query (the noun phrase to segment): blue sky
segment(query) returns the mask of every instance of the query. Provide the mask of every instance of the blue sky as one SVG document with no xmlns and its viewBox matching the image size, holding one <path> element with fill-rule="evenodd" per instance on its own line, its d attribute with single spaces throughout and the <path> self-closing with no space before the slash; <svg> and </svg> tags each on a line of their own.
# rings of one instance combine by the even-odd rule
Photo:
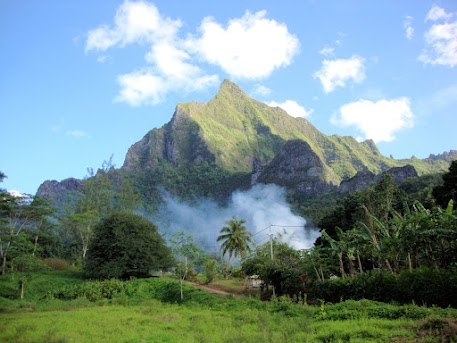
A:
<svg viewBox="0 0 457 343">
<path fill-rule="evenodd" d="M 424 157 L 457 148 L 457 1 L 378 0 L 372 1 L 218 1 L 111 1 L 3 0 L 0 4 L 0 111 L 1 120 L 0 168 L 8 177 L 1 187 L 33 194 L 44 180 L 86 176 L 86 167 L 97 168 L 112 155 L 116 167 L 122 166 L 127 149 L 152 129 L 169 121 L 178 102 L 199 101 L 206 102 L 215 95 L 223 79 L 229 78 L 255 99 L 283 108 L 294 116 L 304 116 L 324 134 L 351 135 L 361 140 L 368 138 L 374 139 L 383 154 L 397 158 Z"/>
</svg>

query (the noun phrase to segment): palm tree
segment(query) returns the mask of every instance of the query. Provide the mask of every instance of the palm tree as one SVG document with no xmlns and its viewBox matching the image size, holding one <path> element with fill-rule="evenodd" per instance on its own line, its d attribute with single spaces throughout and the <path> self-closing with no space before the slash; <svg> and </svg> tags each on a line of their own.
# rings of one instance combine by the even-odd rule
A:
<svg viewBox="0 0 457 343">
<path fill-rule="evenodd" d="M 238 256 L 242 258 L 246 257 L 246 253 L 251 251 L 251 246 L 250 248 L 252 234 L 248 232 L 246 226 L 242 225 L 246 222 L 243 220 L 239 220 L 234 217 L 225 223 L 228 225 L 220 230 L 221 235 L 217 239 L 218 242 L 223 241 L 221 249 L 224 256 L 228 252 L 229 259 L 228 264 L 230 264 L 230 260 L 232 256 L 236 257 Z"/>
</svg>

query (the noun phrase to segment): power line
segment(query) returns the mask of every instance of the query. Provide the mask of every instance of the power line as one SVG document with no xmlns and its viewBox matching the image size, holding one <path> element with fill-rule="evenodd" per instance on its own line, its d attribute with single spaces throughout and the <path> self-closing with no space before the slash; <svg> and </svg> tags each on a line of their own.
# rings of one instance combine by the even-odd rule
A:
<svg viewBox="0 0 457 343">
<path fill-rule="evenodd" d="M 260 230 L 252 235 L 252 237 L 253 237 L 262 232 L 270 228 L 271 224 L 270 226 L 268 226 L 265 228 L 261 230 Z"/>
<path fill-rule="evenodd" d="M 253 237 L 262 232 L 266 230 L 271 228 L 272 227 L 290 228 L 304 228 L 304 225 L 297 226 L 291 225 L 281 225 L 271 224 L 265 228 L 258 231 L 251 236 Z"/>
</svg>

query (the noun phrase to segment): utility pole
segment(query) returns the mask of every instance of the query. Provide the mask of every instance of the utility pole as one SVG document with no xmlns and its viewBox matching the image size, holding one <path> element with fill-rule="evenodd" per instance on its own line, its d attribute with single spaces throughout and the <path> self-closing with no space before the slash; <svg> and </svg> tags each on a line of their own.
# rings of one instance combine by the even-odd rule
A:
<svg viewBox="0 0 457 343">
<path fill-rule="evenodd" d="M 270 238 L 270 248 L 271 258 L 273 261 L 273 235 L 271 231 L 271 226 L 273 225 L 270 225 L 269 228 L 269 234 L 268 234 Z M 274 284 L 272 289 L 273 293 L 273 297 L 275 297 L 275 289 Z"/>
</svg>

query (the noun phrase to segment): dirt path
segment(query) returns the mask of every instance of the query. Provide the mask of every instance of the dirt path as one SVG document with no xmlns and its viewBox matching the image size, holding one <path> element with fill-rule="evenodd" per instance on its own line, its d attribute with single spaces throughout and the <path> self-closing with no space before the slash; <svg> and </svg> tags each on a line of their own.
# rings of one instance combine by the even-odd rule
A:
<svg viewBox="0 0 457 343">
<path fill-rule="evenodd" d="M 236 298 L 240 298 L 240 295 L 238 294 L 229 293 L 229 292 L 219 289 L 210 287 L 211 286 L 202 285 L 198 283 L 189 281 L 184 281 L 185 283 L 200 289 L 206 292 L 222 296 L 232 296 Z"/>
</svg>

